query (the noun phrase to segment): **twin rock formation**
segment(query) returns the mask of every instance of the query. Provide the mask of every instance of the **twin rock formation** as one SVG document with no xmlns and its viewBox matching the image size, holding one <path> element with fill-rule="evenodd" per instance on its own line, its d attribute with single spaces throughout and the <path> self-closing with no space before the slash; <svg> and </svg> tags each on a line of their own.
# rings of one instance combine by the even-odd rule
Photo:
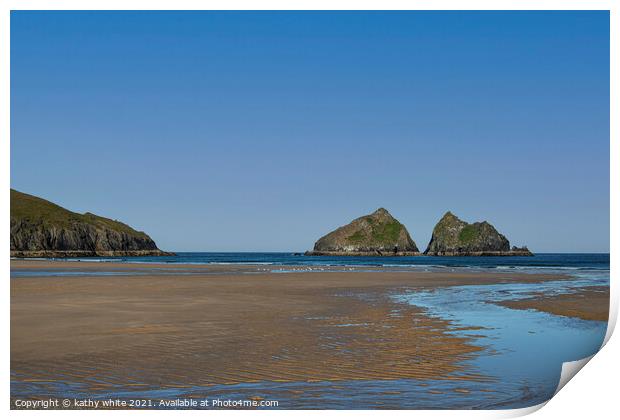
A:
<svg viewBox="0 0 620 420">
<path fill-rule="evenodd" d="M 324 236 L 315 243 L 314 250 L 306 253 L 306 255 L 374 256 L 410 256 L 420 255 L 419 251 L 404 225 L 390 215 L 387 210 L 380 208 L 372 214 L 360 217 Z M 470 224 L 461 220 L 450 212 L 447 212 L 434 228 L 431 240 L 423 255 L 442 256 L 529 256 L 533 254 L 525 247 L 511 249 L 508 239 L 487 222 L 478 222 Z"/>
<path fill-rule="evenodd" d="M 10 232 L 10 257 L 41 257 L 45 258 L 99 256 L 157 256 L 174 254 L 159 250 L 154 242 L 146 233 L 135 230 L 126 224 L 89 213 L 81 214 L 72 212 L 46 200 L 11 189 Z"/>
</svg>

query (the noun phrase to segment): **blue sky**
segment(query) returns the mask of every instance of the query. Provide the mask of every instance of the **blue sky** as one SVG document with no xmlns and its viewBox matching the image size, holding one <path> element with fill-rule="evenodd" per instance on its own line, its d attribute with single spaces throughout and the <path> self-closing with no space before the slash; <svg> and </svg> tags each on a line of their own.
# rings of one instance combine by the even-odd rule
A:
<svg viewBox="0 0 620 420">
<path fill-rule="evenodd" d="M 48 199 L 77 212 L 89 211 L 125 222 L 152 235 L 161 249 L 180 251 L 298 251 L 310 249 L 321 234 L 383 206 L 406 225 L 419 248 L 426 248 L 434 225 L 447 209 L 468 221 L 489 220 L 516 245 L 526 244 L 535 252 L 609 252 L 609 16 L 607 12 L 11 12 L 11 186 Z"/>
</svg>

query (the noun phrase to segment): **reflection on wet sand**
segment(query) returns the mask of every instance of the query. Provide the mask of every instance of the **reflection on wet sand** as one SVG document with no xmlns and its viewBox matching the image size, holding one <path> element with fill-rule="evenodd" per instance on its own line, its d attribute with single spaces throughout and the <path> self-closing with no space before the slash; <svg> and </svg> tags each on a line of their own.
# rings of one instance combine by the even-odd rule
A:
<svg viewBox="0 0 620 420">
<path fill-rule="evenodd" d="M 590 286 L 571 289 L 567 293 L 551 294 L 542 292 L 536 293 L 532 293 L 530 298 L 501 301 L 497 303 L 512 309 L 532 309 L 557 315 L 571 317 L 576 317 L 584 320 L 607 321 L 609 316 L 609 295 L 610 291 L 609 286 Z"/>
</svg>

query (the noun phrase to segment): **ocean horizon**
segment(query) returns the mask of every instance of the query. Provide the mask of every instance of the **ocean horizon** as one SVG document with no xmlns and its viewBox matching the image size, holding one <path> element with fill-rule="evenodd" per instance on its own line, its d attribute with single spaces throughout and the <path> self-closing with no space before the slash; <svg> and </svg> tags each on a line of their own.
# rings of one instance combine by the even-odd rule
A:
<svg viewBox="0 0 620 420">
<path fill-rule="evenodd" d="M 494 256 L 466 256 L 452 257 L 430 256 L 403 256 L 399 257 L 385 256 L 308 256 L 300 252 L 266 252 L 252 251 L 250 252 L 178 252 L 173 256 L 141 256 L 52 258 L 37 258 L 43 260 L 87 261 L 143 263 L 192 264 L 230 264 L 308 266 L 365 266 L 388 267 L 471 267 L 491 269 L 531 268 L 569 270 L 579 269 L 608 270 L 610 263 L 610 253 L 538 253 L 532 256 L 510 256 L 506 257 Z"/>
</svg>

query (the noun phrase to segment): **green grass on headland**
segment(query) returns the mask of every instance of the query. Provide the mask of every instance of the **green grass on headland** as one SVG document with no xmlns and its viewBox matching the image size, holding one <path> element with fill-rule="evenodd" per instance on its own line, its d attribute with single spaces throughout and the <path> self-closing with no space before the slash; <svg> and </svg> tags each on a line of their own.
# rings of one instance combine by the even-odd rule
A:
<svg viewBox="0 0 620 420">
<path fill-rule="evenodd" d="M 118 221 L 106 218 L 89 213 L 81 214 L 70 211 L 51 202 L 40 198 L 11 189 L 10 216 L 12 220 L 55 226 L 59 228 L 67 228 L 79 223 L 84 223 L 106 228 L 126 233 L 133 236 L 148 238 L 145 232 L 138 231 L 123 223 Z"/>
</svg>

